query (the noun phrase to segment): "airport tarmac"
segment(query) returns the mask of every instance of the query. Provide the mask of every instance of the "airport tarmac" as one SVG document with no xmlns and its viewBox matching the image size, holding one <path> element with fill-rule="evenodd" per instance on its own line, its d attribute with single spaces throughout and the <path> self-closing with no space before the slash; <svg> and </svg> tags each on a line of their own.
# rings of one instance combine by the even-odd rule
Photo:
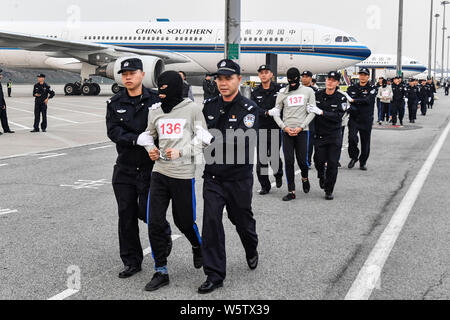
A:
<svg viewBox="0 0 450 320">
<path fill-rule="evenodd" d="M 280 201 L 286 193 L 286 185 L 264 197 L 258 195 L 259 186 L 255 175 L 253 207 L 260 241 L 260 263 L 257 270 L 249 271 L 245 259 L 245 254 L 237 234 L 228 219 L 224 216 L 226 236 L 228 270 L 224 287 L 207 296 L 199 296 L 195 290 L 205 279 L 203 271 L 193 269 L 191 249 L 188 242 L 175 227 L 169 210 L 168 217 L 173 227 L 174 247 L 169 259 L 170 285 L 156 292 L 146 293 L 143 288 L 153 275 L 153 265 L 145 224 L 141 224 L 141 238 L 145 256 L 142 272 L 127 280 L 116 277 L 122 268 L 118 247 L 117 224 L 117 208 L 111 185 L 112 169 L 116 156 L 114 145 L 108 140 L 105 130 L 105 102 L 111 94 L 107 85 L 100 97 L 67 97 L 55 86 L 58 94 L 49 105 L 49 124 L 47 133 L 29 134 L 33 121 L 33 100 L 29 86 L 15 86 L 12 98 L 7 98 L 9 121 L 16 134 L 0 136 L 0 281 L 0 299 L 144 299 L 148 300 L 255 299 L 267 300 L 330 299 L 344 299 L 367 260 L 405 197 L 414 188 L 416 179 L 426 179 L 404 224 L 397 228 L 398 238 L 389 254 L 370 299 L 450 299 L 450 199 L 448 191 L 450 151 L 450 135 L 443 141 L 435 162 L 431 163 L 429 175 L 419 175 L 428 157 L 448 127 L 450 116 L 450 98 L 438 92 L 440 99 L 426 117 L 418 116 L 418 122 L 407 130 L 373 130 L 369 172 L 347 169 L 348 155 L 344 148 L 341 163 L 345 166 L 340 170 L 333 203 L 325 201 L 314 170 L 310 172 L 312 191 L 306 196 L 298 189 L 298 200 L 288 203 Z M 199 167 L 196 174 L 197 216 L 200 231 L 202 226 L 202 171 Z M 301 188 L 300 177 L 296 184 Z"/>
</svg>

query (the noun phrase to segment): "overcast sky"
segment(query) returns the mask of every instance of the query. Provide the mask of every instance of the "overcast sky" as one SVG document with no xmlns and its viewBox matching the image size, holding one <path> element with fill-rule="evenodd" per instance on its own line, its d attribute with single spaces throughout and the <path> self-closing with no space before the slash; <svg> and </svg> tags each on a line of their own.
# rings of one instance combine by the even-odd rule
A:
<svg viewBox="0 0 450 320">
<path fill-rule="evenodd" d="M 292 21 L 314 23 L 341 29 L 353 34 L 357 39 L 367 44 L 374 53 L 396 54 L 397 44 L 398 0 L 347 0 L 343 1 L 329 0 L 278 0 L 274 1 L 262 0 L 242 0 L 242 20 L 263 21 Z M 77 11 L 82 21 L 146 21 L 157 18 L 166 18 L 179 21 L 224 21 L 224 0 L 167 0 L 159 1 L 115 0 L 103 1 L 81 0 L 1 0 L 0 20 L 16 21 L 21 20 L 66 20 Z M 404 21 L 404 50 L 403 55 L 414 57 L 427 66 L 428 63 L 429 20 L 431 0 L 405 0 Z M 440 13 L 438 37 L 438 63 L 441 58 L 442 28 L 442 6 L 438 0 L 434 0 L 435 6 L 435 13 Z M 433 21 L 433 33 L 436 29 Z"/>
</svg>

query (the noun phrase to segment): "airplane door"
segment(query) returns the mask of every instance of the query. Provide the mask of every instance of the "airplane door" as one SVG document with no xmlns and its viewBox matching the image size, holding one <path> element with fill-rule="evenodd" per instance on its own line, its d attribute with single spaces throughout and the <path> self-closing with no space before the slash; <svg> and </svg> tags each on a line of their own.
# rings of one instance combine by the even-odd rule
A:
<svg viewBox="0 0 450 320">
<path fill-rule="evenodd" d="M 301 39 L 301 46 L 300 51 L 303 51 L 310 52 L 314 50 L 314 30 L 302 30 Z"/>
<path fill-rule="evenodd" d="M 224 29 L 220 28 L 222 29 L 218 29 L 216 36 L 215 45 L 215 49 L 216 51 L 220 51 L 220 50 L 224 51 Z"/>
</svg>

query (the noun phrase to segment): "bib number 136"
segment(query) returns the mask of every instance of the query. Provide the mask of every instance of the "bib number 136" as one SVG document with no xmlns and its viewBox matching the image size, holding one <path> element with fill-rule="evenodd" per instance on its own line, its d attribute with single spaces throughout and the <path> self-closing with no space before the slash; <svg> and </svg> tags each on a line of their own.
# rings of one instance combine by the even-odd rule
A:
<svg viewBox="0 0 450 320">
<path fill-rule="evenodd" d="M 165 120 L 160 120 L 158 125 L 159 137 L 161 139 L 179 139 L 183 137 L 183 133 L 184 127 L 186 121 L 183 119 L 163 119 Z"/>
</svg>

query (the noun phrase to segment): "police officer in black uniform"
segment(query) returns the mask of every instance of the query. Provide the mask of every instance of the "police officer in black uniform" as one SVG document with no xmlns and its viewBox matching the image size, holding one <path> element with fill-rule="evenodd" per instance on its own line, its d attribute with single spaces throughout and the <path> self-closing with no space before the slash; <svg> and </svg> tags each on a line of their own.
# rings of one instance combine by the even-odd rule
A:
<svg viewBox="0 0 450 320">
<path fill-rule="evenodd" d="M 202 240 L 203 264 L 207 280 L 197 289 L 200 294 L 209 293 L 222 286 L 226 275 L 226 260 L 224 228 L 222 222 L 223 211 L 225 206 L 230 220 L 236 227 L 237 232 L 245 249 L 248 267 L 252 270 L 257 268 L 258 262 L 256 222 L 253 216 L 252 207 L 253 172 L 253 159 L 257 138 L 256 132 L 248 131 L 258 129 L 258 108 L 254 102 L 242 96 L 239 92 L 239 86 L 242 79 L 240 75 L 240 66 L 231 60 L 223 60 L 218 64 L 217 83 L 221 96 L 205 101 L 204 112 L 208 127 L 215 138 L 214 142 L 205 152 L 206 159 L 208 153 L 217 158 L 208 160 L 205 167 L 203 192 L 204 202 Z M 251 137 L 243 144 L 238 142 L 236 137 L 240 131 Z M 234 149 L 234 159 L 227 159 L 226 154 L 233 151 L 229 148 Z M 238 161 L 239 154 L 244 155 L 246 161 Z M 244 145 L 245 150 L 237 150 L 239 145 Z M 216 156 L 223 152 L 223 160 Z"/>
<path fill-rule="evenodd" d="M 371 134 L 374 117 L 374 107 L 377 94 L 377 90 L 375 86 L 369 83 L 370 71 L 366 68 L 361 68 L 359 72 L 360 83 L 349 87 L 347 92 L 350 97 L 351 106 L 350 111 L 350 116 L 348 125 L 349 133 L 349 155 L 351 160 L 348 166 L 349 169 L 354 168 L 355 164 L 359 161 L 361 170 L 367 171 L 367 161 L 369 157 L 370 151 Z M 358 147 L 358 132 L 361 140 L 361 153 Z"/>
<path fill-rule="evenodd" d="M 403 120 L 405 112 L 405 104 L 404 100 L 405 94 L 405 90 L 404 86 L 401 82 L 401 77 L 397 75 L 394 79 L 393 84 L 391 85 L 393 93 L 393 99 L 391 105 L 392 124 L 395 126 L 397 125 L 397 120 L 399 120 L 401 126 L 403 126 Z"/>
<path fill-rule="evenodd" d="M 314 139 L 315 135 L 315 121 L 312 121 L 309 126 L 309 133 L 310 131 L 308 146 L 308 166 L 311 166 L 315 143 Z M 310 87 L 314 92 L 318 92 L 318 88 L 316 88 L 313 84 L 313 75 L 311 71 L 304 71 L 302 74 L 302 85 L 308 87 Z"/>
<path fill-rule="evenodd" d="M 430 95 L 431 88 L 428 86 L 425 79 L 422 79 L 421 82 L 419 89 L 419 103 L 421 107 L 421 112 L 422 116 L 426 116 Z"/>
<path fill-rule="evenodd" d="M 147 221 L 147 210 L 151 175 L 154 163 L 145 149 L 142 145 L 146 145 L 144 141 L 139 141 L 139 137 L 147 128 L 149 108 L 160 100 L 156 93 L 141 85 L 144 77 L 142 60 L 134 58 L 125 60 L 121 64 L 120 74 L 127 90 L 122 90 L 108 101 L 107 106 L 106 124 L 108 137 L 116 144 L 118 156 L 114 170 L 112 183 L 118 206 L 119 222 L 119 234 L 120 256 L 126 268 L 119 274 L 119 278 L 129 278 L 141 270 L 141 264 L 143 260 L 143 251 L 140 242 L 138 220 Z M 168 243 L 171 244 L 170 233 L 170 228 L 168 225 Z"/>
<path fill-rule="evenodd" d="M 409 79 L 409 84 L 406 88 L 405 96 L 408 107 L 409 121 L 411 123 L 415 123 L 417 115 L 418 104 L 419 100 L 419 89 L 415 84 L 415 79 Z"/>
<path fill-rule="evenodd" d="M 436 87 L 433 79 L 429 77 L 427 79 L 427 85 L 428 85 L 430 89 L 429 93 L 430 95 L 429 104 L 428 108 L 431 109 L 433 109 L 434 103 L 434 96 L 437 91 L 436 92 Z"/>
<path fill-rule="evenodd" d="M 4 98 L 3 88 L 1 82 L 3 76 L 1 75 L 2 70 L 0 70 L 0 120 L 4 133 L 15 133 L 10 128 L 8 123 L 6 106 L 6 102 Z M 1 131 L 0 135 L 2 135 Z"/>
<path fill-rule="evenodd" d="M 328 73 L 326 84 L 326 89 L 316 92 L 316 103 L 317 107 L 311 106 L 308 111 L 315 113 L 315 154 L 314 159 L 316 168 L 318 172 L 320 187 L 325 190 L 327 200 L 334 200 L 333 193 L 338 173 L 338 163 L 342 146 L 342 120 L 347 108 L 347 98 L 342 93 L 338 91 L 341 75 L 336 70 Z"/>
<path fill-rule="evenodd" d="M 47 83 L 45 83 L 45 75 L 40 73 L 37 77 L 39 82 L 35 84 L 33 90 L 33 96 L 35 97 L 34 118 L 34 129 L 30 132 L 39 132 L 40 115 L 42 114 L 42 121 L 41 126 L 42 132 L 46 132 L 47 126 L 47 107 L 49 99 L 52 99 L 55 95 L 55 93 Z"/>
<path fill-rule="evenodd" d="M 251 99 L 258 104 L 259 110 L 258 150 L 257 151 L 258 159 L 256 171 L 261 187 L 260 195 L 265 195 L 269 193 L 271 189 L 271 184 L 267 172 L 270 160 L 276 181 L 277 188 L 282 188 L 283 164 L 280 155 L 281 142 L 282 136 L 279 128 L 273 118 L 267 112 L 274 108 L 278 94 L 283 86 L 272 81 L 273 75 L 270 65 L 263 65 L 258 68 L 258 73 L 262 84 L 252 91 Z M 277 144 L 277 150 L 272 150 L 272 136 L 276 136 L 278 141 Z M 267 152 L 266 157 L 261 160 L 260 150 L 262 146 Z M 266 142 L 264 146 L 260 145 L 264 142 Z"/>
</svg>

